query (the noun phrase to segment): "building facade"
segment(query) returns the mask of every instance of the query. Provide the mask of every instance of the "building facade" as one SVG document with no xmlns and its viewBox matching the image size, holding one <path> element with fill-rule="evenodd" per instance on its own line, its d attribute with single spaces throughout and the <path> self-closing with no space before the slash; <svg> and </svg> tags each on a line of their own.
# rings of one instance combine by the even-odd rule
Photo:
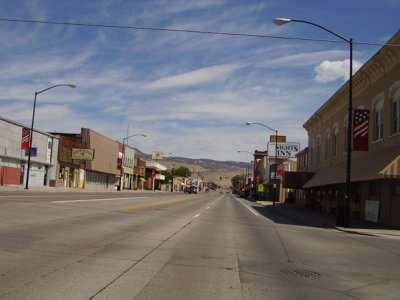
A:
<svg viewBox="0 0 400 300">
<path fill-rule="evenodd" d="M 85 174 L 85 180 L 84 184 L 86 188 L 115 189 L 118 183 L 118 176 L 120 172 L 117 167 L 117 165 L 119 154 L 119 143 L 104 136 L 88 128 L 82 128 L 81 131 L 83 147 L 87 149 L 94 149 L 94 156 L 93 160 L 85 160 L 84 168 Z"/>
<path fill-rule="evenodd" d="M 352 216 L 396 226 L 400 226 L 400 111 L 400 48 L 385 46 L 353 75 L 353 108 L 369 110 L 368 151 L 352 151 L 351 178 L 351 192 L 350 199 Z M 347 151 L 348 105 L 349 86 L 348 81 L 325 103 L 311 116 L 303 126 L 308 131 L 308 171 L 314 173 L 313 177 L 304 184 L 309 204 L 315 205 L 318 209 L 334 213 L 337 207 L 344 197 Z M 400 44 L 400 32 L 397 32 L 387 44 Z"/>
<path fill-rule="evenodd" d="M 23 150 L 22 142 L 23 132 L 25 127 L 25 132 L 29 135 L 30 128 L 16 122 L 0 117 L 0 185 L 25 185 L 27 172 L 27 163 L 28 157 L 27 150 Z M 50 134 L 34 129 L 33 132 L 32 143 L 31 164 L 29 178 L 29 187 L 38 186 L 52 186 L 55 181 L 56 175 L 55 167 L 57 160 L 58 138 Z"/>
<path fill-rule="evenodd" d="M 58 163 L 56 167 L 57 173 L 56 179 L 54 185 L 55 187 L 76 188 L 83 188 L 84 184 L 84 178 L 83 174 L 84 170 L 84 160 L 76 160 L 72 159 L 72 153 L 73 149 L 78 149 L 83 148 L 82 139 L 80 134 L 65 134 L 55 133 L 59 140 L 58 155 Z"/>
</svg>

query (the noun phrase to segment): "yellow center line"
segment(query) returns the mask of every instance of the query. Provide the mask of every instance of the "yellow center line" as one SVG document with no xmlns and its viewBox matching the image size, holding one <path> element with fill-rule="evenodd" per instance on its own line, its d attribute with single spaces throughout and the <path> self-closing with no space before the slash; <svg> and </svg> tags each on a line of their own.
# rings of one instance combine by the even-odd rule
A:
<svg viewBox="0 0 400 300">
<path fill-rule="evenodd" d="M 125 207 L 121 208 L 120 211 L 126 211 L 124 212 L 145 208 L 160 206 L 172 204 L 187 201 L 194 200 L 199 198 L 199 196 L 193 196 L 191 197 L 187 197 L 179 199 L 177 199 L 162 201 L 148 203 L 144 203 L 140 204 L 132 205 Z"/>
</svg>

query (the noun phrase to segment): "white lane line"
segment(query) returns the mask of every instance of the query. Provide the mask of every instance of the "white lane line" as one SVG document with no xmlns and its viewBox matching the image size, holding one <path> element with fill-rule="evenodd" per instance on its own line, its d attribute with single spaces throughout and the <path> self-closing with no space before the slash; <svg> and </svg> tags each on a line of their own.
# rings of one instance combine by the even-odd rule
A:
<svg viewBox="0 0 400 300">
<path fill-rule="evenodd" d="M 254 215 L 259 216 L 259 214 L 253 209 L 241 201 L 240 199 L 236 198 L 235 199 L 245 206 L 245 207 L 251 211 Z"/>
<path fill-rule="evenodd" d="M 197 214 L 193 217 L 196 218 L 200 216 L 200 214 Z"/>
<path fill-rule="evenodd" d="M 209 207 L 206 208 L 207 210 L 211 208 Z"/>
<path fill-rule="evenodd" d="M 147 197 L 127 197 L 125 198 L 111 198 L 93 199 L 88 199 L 70 200 L 65 200 L 53 201 L 50 203 L 68 203 L 85 202 L 89 202 L 106 201 L 122 200 L 133 199 L 131 200 L 138 199 L 142 199 Z"/>
</svg>

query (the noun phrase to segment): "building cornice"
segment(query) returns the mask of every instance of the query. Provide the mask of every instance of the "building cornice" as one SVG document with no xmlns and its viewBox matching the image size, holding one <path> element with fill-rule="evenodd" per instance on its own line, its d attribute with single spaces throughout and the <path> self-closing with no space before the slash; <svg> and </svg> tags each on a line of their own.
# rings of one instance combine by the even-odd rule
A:
<svg viewBox="0 0 400 300">
<path fill-rule="evenodd" d="M 374 83 L 385 76 L 390 71 L 400 65 L 400 30 L 387 42 L 388 46 L 384 46 L 359 69 L 353 76 L 353 97 L 359 95 L 367 89 Z M 318 120 L 321 120 L 321 115 L 325 115 L 326 112 L 330 111 L 335 107 L 347 107 L 349 91 L 349 81 L 347 81 L 302 125 L 308 131 L 312 127 L 316 125 Z M 399 47 L 395 47 L 394 45 L 399 45 Z"/>
</svg>

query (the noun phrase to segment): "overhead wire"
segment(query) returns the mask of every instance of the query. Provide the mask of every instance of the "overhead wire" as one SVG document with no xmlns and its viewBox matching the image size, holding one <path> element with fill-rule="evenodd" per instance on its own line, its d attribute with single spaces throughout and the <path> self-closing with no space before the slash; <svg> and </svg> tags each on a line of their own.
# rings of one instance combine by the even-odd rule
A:
<svg viewBox="0 0 400 300">
<path fill-rule="evenodd" d="M 106 24 L 96 23 L 74 22 L 59 21 L 39 20 L 20 19 L 4 18 L 0 18 L 0 22 L 28 23 L 33 24 L 56 25 L 70 26 L 91 27 L 99 28 L 118 29 L 143 30 L 152 31 L 174 32 L 183 33 L 208 34 L 211 35 L 237 36 L 242 37 L 267 38 L 274 39 L 293 40 L 310 41 L 336 43 L 346 44 L 346 41 L 338 40 L 324 39 L 310 38 L 300 37 L 282 36 L 274 35 L 252 34 L 246 33 L 228 32 L 208 31 L 185 29 L 150 27 L 128 25 Z M 377 43 L 361 42 L 353 41 L 353 44 L 377 46 L 385 46 L 400 47 L 400 45 L 386 44 Z"/>
</svg>

